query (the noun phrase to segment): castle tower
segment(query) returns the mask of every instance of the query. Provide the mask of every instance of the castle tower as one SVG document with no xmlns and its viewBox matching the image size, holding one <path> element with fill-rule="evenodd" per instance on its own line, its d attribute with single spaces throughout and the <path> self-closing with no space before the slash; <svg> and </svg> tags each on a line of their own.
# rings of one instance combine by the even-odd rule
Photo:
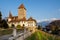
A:
<svg viewBox="0 0 60 40">
<path fill-rule="evenodd" d="M 18 19 L 23 19 L 25 17 L 26 19 L 26 9 L 22 3 L 18 8 Z"/>
</svg>

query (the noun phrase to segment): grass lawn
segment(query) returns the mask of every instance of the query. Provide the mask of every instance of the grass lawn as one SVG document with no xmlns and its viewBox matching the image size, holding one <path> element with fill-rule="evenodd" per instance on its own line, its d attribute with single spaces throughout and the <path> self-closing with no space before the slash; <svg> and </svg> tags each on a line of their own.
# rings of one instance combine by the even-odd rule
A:
<svg viewBox="0 0 60 40">
<path fill-rule="evenodd" d="M 60 37 L 53 35 L 46 33 L 42 31 L 38 31 L 32 34 L 32 35 L 25 39 L 26 40 L 60 40 Z"/>
<path fill-rule="evenodd" d="M 5 30 L 0 30 L 0 36 L 7 35 L 7 34 L 11 34 L 12 33 L 12 29 L 3 29 Z"/>
<path fill-rule="evenodd" d="M 7 29 L 1 30 L 0 28 L 0 36 L 11 34 L 12 34 L 13 30 L 14 29 Z M 17 32 L 19 32 L 23 30 L 17 29 Z"/>
</svg>

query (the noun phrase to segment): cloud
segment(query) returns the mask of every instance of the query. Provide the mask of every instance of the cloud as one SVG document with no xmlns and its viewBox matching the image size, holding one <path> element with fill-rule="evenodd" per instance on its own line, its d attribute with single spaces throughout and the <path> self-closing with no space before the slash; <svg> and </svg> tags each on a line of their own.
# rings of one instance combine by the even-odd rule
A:
<svg viewBox="0 0 60 40">
<path fill-rule="evenodd" d="M 50 19 L 41 19 L 39 20 L 36 21 L 39 22 L 48 21 Z"/>
<path fill-rule="evenodd" d="M 49 21 L 60 20 L 56 18 L 51 18 L 49 19 L 45 19 L 37 20 L 37 22 Z"/>
<path fill-rule="evenodd" d="M 37 22 L 40 22 L 40 20 L 37 20 Z"/>
<path fill-rule="evenodd" d="M 52 18 L 49 20 L 59 20 L 56 18 Z"/>
</svg>

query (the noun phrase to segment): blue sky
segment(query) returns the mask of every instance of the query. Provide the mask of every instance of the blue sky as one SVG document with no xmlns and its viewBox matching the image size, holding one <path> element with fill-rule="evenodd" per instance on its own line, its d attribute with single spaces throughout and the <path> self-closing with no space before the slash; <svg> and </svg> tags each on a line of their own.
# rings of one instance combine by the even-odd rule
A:
<svg viewBox="0 0 60 40">
<path fill-rule="evenodd" d="M 2 12 L 2 16 L 3 18 L 8 16 L 9 15 L 9 11 L 11 11 L 13 16 L 17 16 L 18 14 L 18 7 L 23 3 L 25 7 L 27 10 L 27 17 L 28 19 L 31 15 L 34 19 L 39 20 L 47 19 L 54 18 L 59 18 L 60 20 L 60 0 L 0 0 L 0 11 Z"/>
</svg>

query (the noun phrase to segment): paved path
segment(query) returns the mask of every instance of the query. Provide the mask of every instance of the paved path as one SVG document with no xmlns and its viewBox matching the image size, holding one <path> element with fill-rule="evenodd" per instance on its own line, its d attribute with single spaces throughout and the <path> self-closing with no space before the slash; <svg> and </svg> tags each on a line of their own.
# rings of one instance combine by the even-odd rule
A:
<svg viewBox="0 0 60 40">
<path fill-rule="evenodd" d="M 27 38 L 30 34 L 31 36 L 31 32 L 27 31 L 23 32 L 24 31 L 21 31 L 17 33 L 17 36 L 20 35 L 22 36 L 17 39 L 19 40 L 19 39 L 23 40 L 24 37 L 24 39 Z M 0 40 L 8 40 L 11 36 L 12 38 L 12 34 L 8 35 L 5 35 L 0 37 Z M 22 34 L 24 35 L 21 35 Z"/>
<path fill-rule="evenodd" d="M 8 35 L 0 36 L 0 40 L 8 40 L 9 37 L 12 37 L 12 34 L 10 34 Z M 16 33 L 19 34 L 23 32 L 21 32 Z"/>
<path fill-rule="evenodd" d="M 29 36 L 31 36 L 32 33 L 30 32 L 24 32 L 26 33 L 21 33 L 14 37 L 10 37 L 9 40 L 14 40 L 12 39 L 19 40 L 23 40 Z"/>
<path fill-rule="evenodd" d="M 1 36 L 0 39 L 1 40 L 8 40 L 9 37 L 11 37 L 11 35 L 3 35 L 5 36 Z"/>
</svg>

